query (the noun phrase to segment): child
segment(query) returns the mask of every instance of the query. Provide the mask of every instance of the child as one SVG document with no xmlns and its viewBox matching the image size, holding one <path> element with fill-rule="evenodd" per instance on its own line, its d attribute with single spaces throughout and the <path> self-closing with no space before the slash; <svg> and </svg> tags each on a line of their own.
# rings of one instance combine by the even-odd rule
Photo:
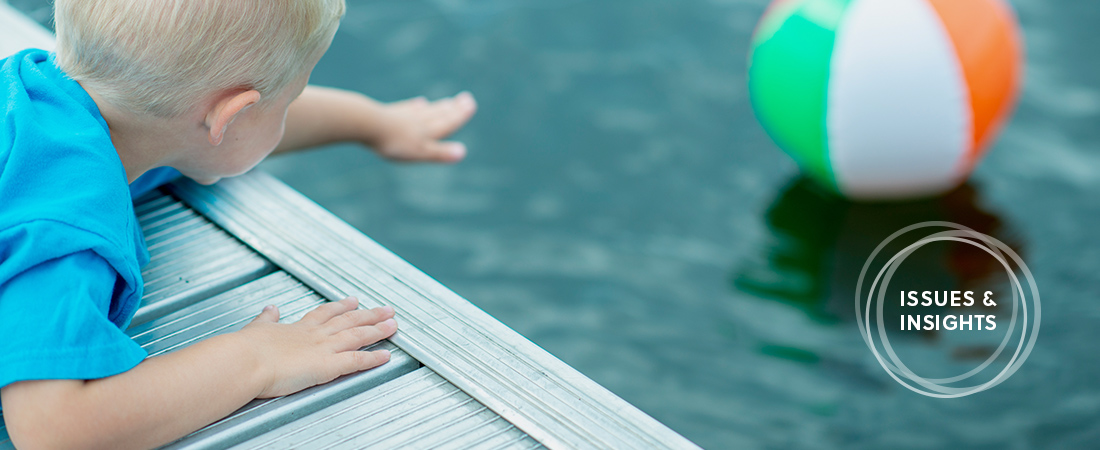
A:
<svg viewBox="0 0 1100 450">
<path fill-rule="evenodd" d="M 122 332 L 139 305 L 143 284 L 139 267 L 149 260 L 130 198 L 180 173 L 205 184 L 246 172 L 269 154 L 347 139 L 366 143 L 390 159 L 453 162 L 464 158 L 465 149 L 460 143 L 436 141 L 462 126 L 477 108 L 469 93 L 432 103 L 419 98 L 385 106 L 355 93 L 307 86 L 309 74 L 330 43 L 344 10 L 344 0 L 56 0 L 57 54 L 27 50 L 0 62 L 0 88 L 7 106 L 0 128 L 0 403 L 12 442 L 19 447 L 149 447 L 167 443 L 224 417 L 252 399 L 285 395 L 387 362 L 388 353 L 357 350 L 388 337 L 396 331 L 392 308 L 358 309 L 354 298 L 319 306 L 295 324 L 278 324 L 279 310 L 269 305 L 241 331 L 214 337 L 178 351 L 151 358 Z"/>
</svg>

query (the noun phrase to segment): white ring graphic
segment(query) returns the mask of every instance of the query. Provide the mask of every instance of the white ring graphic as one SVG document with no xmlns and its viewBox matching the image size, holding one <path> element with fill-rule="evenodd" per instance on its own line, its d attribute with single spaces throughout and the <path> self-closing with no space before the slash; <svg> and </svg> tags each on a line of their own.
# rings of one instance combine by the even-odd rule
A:
<svg viewBox="0 0 1100 450">
<path fill-rule="evenodd" d="M 861 335 L 879 363 L 891 377 L 908 389 L 926 396 L 941 398 L 955 398 L 970 395 L 996 386 L 1015 373 L 1028 357 L 1033 348 L 1040 326 L 1041 310 L 1038 289 L 1032 274 L 1019 256 L 1007 245 L 992 237 L 955 223 L 939 221 L 919 223 L 906 227 L 891 235 L 876 247 L 863 266 L 856 285 L 856 317 Z M 926 244 L 940 241 L 955 241 L 975 246 L 990 254 L 1004 267 L 1015 288 L 1011 291 L 1013 299 L 1012 317 L 1004 338 L 995 352 L 980 365 L 966 373 L 949 378 L 933 379 L 924 378 L 914 373 L 900 361 L 889 342 L 882 319 L 886 288 L 897 267 L 914 251 Z M 876 257 L 885 246 L 901 235 L 913 230 L 927 227 L 953 228 L 954 230 L 942 231 L 928 236 L 907 247 L 889 259 L 875 277 L 868 294 L 865 312 L 862 307 L 862 285 L 868 269 Z M 1007 365 L 992 379 L 979 385 L 967 387 L 950 387 L 945 385 L 967 379 L 979 373 L 987 367 L 1002 353 L 1015 329 L 1019 309 L 1023 309 L 1023 320 L 1019 344 Z M 1007 261 L 1009 257 L 1019 268 L 1029 285 L 1034 309 L 1034 322 L 1029 334 L 1027 296 L 1021 283 Z M 885 361 L 876 346 L 871 331 L 871 304 L 877 301 L 876 313 L 879 340 L 891 362 Z M 922 389 L 903 381 L 901 376 L 919 385 Z"/>
</svg>

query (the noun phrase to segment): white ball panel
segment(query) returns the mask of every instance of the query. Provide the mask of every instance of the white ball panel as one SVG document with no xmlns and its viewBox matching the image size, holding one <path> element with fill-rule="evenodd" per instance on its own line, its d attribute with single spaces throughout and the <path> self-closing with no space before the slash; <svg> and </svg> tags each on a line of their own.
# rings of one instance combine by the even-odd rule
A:
<svg viewBox="0 0 1100 450">
<path fill-rule="evenodd" d="M 934 193 L 951 187 L 961 179 L 964 157 L 970 144 L 972 120 L 966 83 L 952 43 L 934 10 L 923 0 L 854 0 L 850 5 L 837 33 L 831 66 L 827 116 L 829 155 L 840 191 L 853 198 L 886 198 Z"/>
</svg>

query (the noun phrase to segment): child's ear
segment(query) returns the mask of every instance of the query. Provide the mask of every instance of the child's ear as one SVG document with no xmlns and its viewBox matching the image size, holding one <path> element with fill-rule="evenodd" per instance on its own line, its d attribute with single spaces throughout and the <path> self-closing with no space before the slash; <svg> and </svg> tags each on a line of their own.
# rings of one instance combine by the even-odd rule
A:
<svg viewBox="0 0 1100 450">
<path fill-rule="evenodd" d="M 215 103 L 205 118 L 205 124 L 209 131 L 209 141 L 212 146 L 219 146 L 228 127 L 238 115 L 249 107 L 259 102 L 262 95 L 254 89 L 242 92 L 227 94 Z"/>
</svg>

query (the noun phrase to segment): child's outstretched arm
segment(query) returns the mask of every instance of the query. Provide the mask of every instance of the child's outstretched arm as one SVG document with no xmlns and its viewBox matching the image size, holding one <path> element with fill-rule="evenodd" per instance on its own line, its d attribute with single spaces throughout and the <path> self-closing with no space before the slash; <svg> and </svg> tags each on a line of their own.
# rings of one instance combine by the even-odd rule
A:
<svg viewBox="0 0 1100 450">
<path fill-rule="evenodd" d="M 287 115 L 285 134 L 275 153 L 295 150 L 342 141 L 356 141 L 373 148 L 382 156 L 390 159 L 408 161 L 457 162 L 465 156 L 466 148 L 462 143 L 441 141 L 465 125 L 476 112 L 476 102 L 471 94 L 464 92 L 452 97 L 431 102 L 421 97 L 388 104 L 378 102 L 361 94 L 349 91 L 308 85 L 301 95 L 290 105 Z"/>
<path fill-rule="evenodd" d="M 349 299 L 320 306 L 295 323 L 279 324 L 279 310 L 270 306 L 240 331 L 211 338 L 176 352 L 147 359 L 133 369 L 115 376 L 94 380 L 44 380 L 13 383 L 0 390 L 6 424 L 13 443 L 19 448 L 147 448 L 165 444 L 224 417 L 253 399 L 281 396 L 333 380 L 339 376 L 372 368 L 389 360 L 387 351 L 362 352 L 357 349 L 389 337 L 396 331 L 392 308 L 357 309 L 357 300 Z"/>
</svg>

